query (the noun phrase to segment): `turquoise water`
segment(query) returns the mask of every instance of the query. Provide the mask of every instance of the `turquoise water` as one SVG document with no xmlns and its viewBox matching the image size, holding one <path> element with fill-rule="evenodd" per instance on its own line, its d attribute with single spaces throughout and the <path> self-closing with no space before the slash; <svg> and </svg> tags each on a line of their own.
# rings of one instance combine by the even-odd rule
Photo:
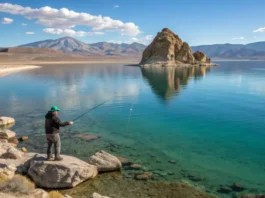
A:
<svg viewBox="0 0 265 198">
<path fill-rule="evenodd" d="M 187 182 L 209 192 L 216 193 L 220 186 L 239 182 L 247 188 L 246 192 L 258 193 L 265 192 L 265 71 L 265 61 L 222 61 L 220 67 L 179 69 L 169 68 L 142 68 L 117 65 L 102 65 L 46 66 L 41 69 L 22 72 L 0 78 L 0 111 L 2 115 L 15 117 L 18 123 L 12 128 L 19 135 L 30 135 L 30 141 L 23 143 L 30 151 L 45 152 L 46 145 L 43 126 L 45 112 L 53 105 L 57 105 L 62 109 L 60 116 L 62 120 L 72 120 L 97 104 L 107 101 L 107 103 L 76 121 L 73 127 L 63 128 L 62 133 L 63 153 L 73 155 L 85 159 L 98 150 L 106 150 L 116 155 L 128 158 L 142 165 L 144 170 L 153 171 L 156 180 L 177 181 Z M 77 134 L 100 135 L 100 139 L 93 141 L 87 141 L 72 137 Z M 134 171 L 125 169 L 123 173 L 127 178 L 132 177 Z M 170 164 L 168 160 L 175 160 L 177 164 Z M 231 194 L 219 196 L 233 196 Z M 197 179 L 191 179 L 191 175 Z"/>
</svg>

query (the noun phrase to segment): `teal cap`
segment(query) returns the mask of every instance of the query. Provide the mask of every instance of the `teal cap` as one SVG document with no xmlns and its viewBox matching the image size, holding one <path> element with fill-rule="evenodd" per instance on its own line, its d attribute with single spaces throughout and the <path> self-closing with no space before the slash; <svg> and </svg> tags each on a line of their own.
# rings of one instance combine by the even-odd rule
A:
<svg viewBox="0 0 265 198">
<path fill-rule="evenodd" d="M 60 109 L 56 106 L 52 106 L 51 109 L 52 112 L 56 111 L 60 111 Z"/>
</svg>

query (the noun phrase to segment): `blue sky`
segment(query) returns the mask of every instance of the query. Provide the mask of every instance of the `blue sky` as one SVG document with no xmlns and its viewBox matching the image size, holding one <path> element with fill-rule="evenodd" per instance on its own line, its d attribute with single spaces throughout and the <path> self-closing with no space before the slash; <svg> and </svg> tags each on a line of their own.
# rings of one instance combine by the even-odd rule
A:
<svg viewBox="0 0 265 198">
<path fill-rule="evenodd" d="M 43 1 L 29 0 L 0 0 L 0 29 L 1 33 L 0 42 L 0 46 L 14 46 L 31 42 L 48 39 L 54 39 L 66 36 L 71 36 L 84 42 L 89 43 L 104 41 L 118 42 L 131 42 L 135 41 L 147 44 L 151 42 L 151 40 L 162 28 L 167 27 L 172 30 L 191 45 L 196 45 L 222 43 L 247 43 L 261 41 L 265 41 L 265 1 L 261 0 L 151 0 L 136 0 L 132 1 L 122 0 L 78 0 L 74 1 L 70 0 L 47 0 Z"/>
</svg>

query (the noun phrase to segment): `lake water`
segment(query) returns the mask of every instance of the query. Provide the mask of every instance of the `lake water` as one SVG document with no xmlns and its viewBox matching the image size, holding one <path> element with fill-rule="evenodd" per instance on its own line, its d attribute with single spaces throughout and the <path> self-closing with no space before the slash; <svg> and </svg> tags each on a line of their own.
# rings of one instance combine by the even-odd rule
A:
<svg viewBox="0 0 265 198">
<path fill-rule="evenodd" d="M 142 68 L 117 65 L 98 65 L 46 66 L 41 69 L 21 72 L 0 78 L 0 115 L 16 117 L 16 125 L 11 129 L 17 132 L 18 136 L 25 135 L 30 136 L 30 141 L 23 143 L 30 151 L 46 152 L 46 145 L 44 131 L 44 115 L 52 105 L 58 105 L 61 109 L 60 116 L 62 120 L 67 121 L 74 119 L 91 108 L 103 102 L 108 102 L 77 120 L 73 126 L 62 129 L 62 152 L 86 159 L 95 152 L 99 150 L 105 150 L 119 156 L 126 157 L 143 166 L 144 170 L 154 172 L 156 180 L 167 181 L 183 181 L 216 194 L 221 185 L 229 185 L 238 181 L 248 189 L 244 192 L 260 193 L 265 191 L 265 61 L 222 61 L 220 67 L 179 69 L 169 68 Z M 89 141 L 72 137 L 78 134 L 84 134 L 101 136 L 99 140 Z M 131 178 L 135 171 L 126 168 L 123 173 L 126 178 Z M 226 195 L 218 194 L 224 197 L 231 197 L 233 193 Z M 169 160 L 175 160 L 176 164 L 169 163 Z"/>
</svg>

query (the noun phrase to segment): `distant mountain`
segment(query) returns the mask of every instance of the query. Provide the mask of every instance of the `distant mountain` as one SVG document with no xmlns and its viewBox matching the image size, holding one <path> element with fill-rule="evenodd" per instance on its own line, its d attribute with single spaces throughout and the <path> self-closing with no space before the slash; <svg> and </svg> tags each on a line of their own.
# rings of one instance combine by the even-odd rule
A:
<svg viewBox="0 0 265 198">
<path fill-rule="evenodd" d="M 66 53 L 72 53 L 84 55 L 97 55 L 102 56 L 106 55 L 111 56 L 140 56 L 146 46 L 142 44 L 138 43 L 126 44 L 125 43 L 119 44 L 104 42 L 95 43 L 91 44 L 87 44 L 71 37 L 64 37 L 59 39 L 53 40 L 46 40 L 27 44 L 19 46 L 17 47 L 24 47 L 45 48 L 49 48 L 53 49 L 60 50 Z"/>
<path fill-rule="evenodd" d="M 254 59 L 265 59 L 265 42 L 255 42 L 257 43 L 252 43 L 244 45 L 240 44 L 222 44 L 206 45 L 196 46 L 192 47 L 193 52 L 197 51 L 201 51 L 205 53 L 208 57 L 214 58 L 218 58 L 239 59 L 247 59 L 245 58 Z"/>
<path fill-rule="evenodd" d="M 52 39 L 26 44 L 17 47 L 47 48 L 54 49 L 62 51 L 66 53 L 82 55 L 89 56 L 138 56 L 136 57 L 142 56 L 142 53 L 146 47 L 145 45 L 138 43 L 127 44 L 125 43 L 119 44 L 106 42 L 102 42 L 87 44 L 71 37 L 63 37 L 63 38 L 52 40 Z M 250 43 L 245 45 L 239 44 L 223 44 L 205 45 L 195 46 L 191 47 L 192 51 L 194 52 L 199 50 L 205 53 L 209 57 L 213 58 L 234 59 L 265 59 L 265 42 L 257 42 L 255 43 Z"/>
</svg>

